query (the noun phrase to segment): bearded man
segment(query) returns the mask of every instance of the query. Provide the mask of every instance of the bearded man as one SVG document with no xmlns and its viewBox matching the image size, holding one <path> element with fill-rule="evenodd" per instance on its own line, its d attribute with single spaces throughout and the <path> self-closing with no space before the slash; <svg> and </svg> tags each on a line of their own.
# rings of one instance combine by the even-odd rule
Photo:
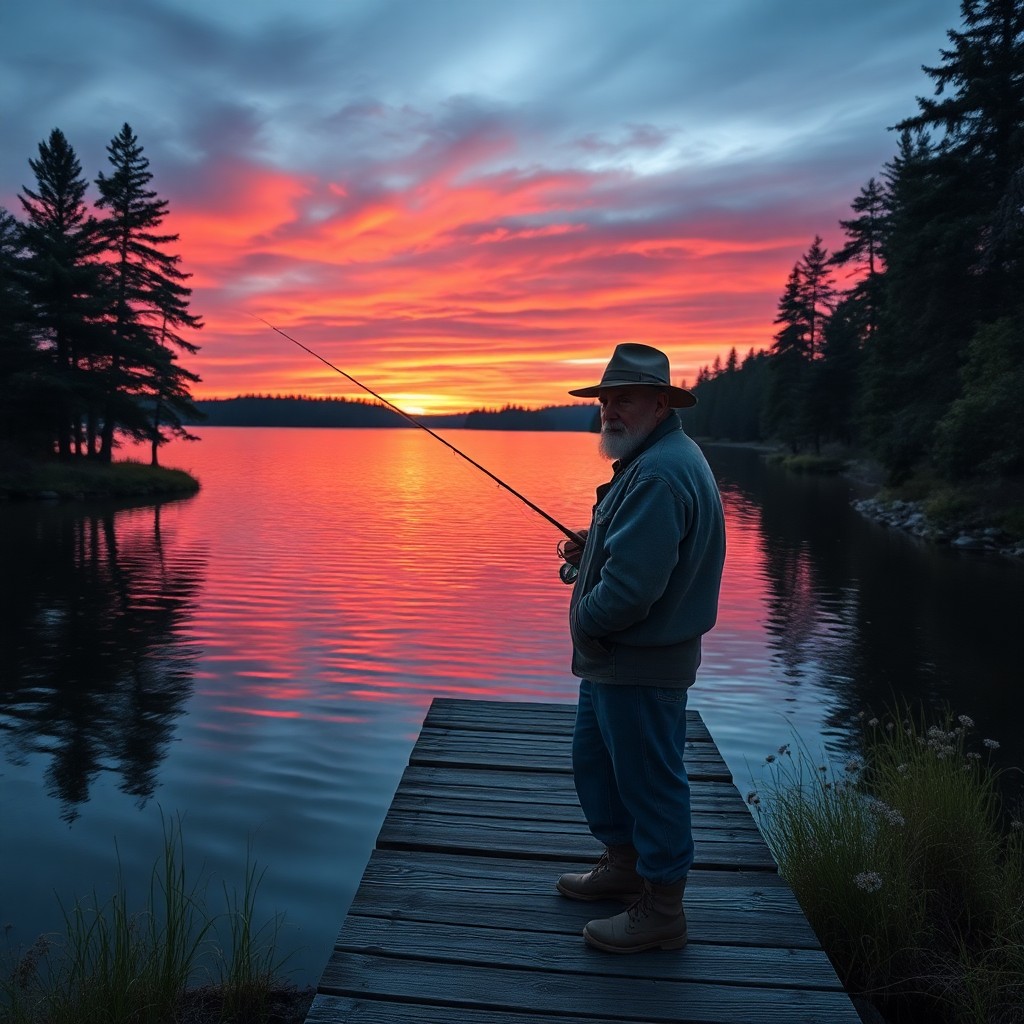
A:
<svg viewBox="0 0 1024 1024">
<path fill-rule="evenodd" d="M 589 945 L 610 952 L 627 953 L 656 948 L 681 949 L 688 939 L 682 894 L 694 858 L 688 777 L 684 766 L 687 690 L 693 684 L 701 656 L 701 637 L 715 625 L 725 553 L 724 515 L 716 481 L 700 448 L 685 434 L 676 409 L 695 404 L 693 393 L 671 385 L 668 356 L 649 345 L 618 344 L 599 384 L 568 392 L 577 397 L 598 397 L 601 409 L 601 452 L 612 461 L 613 479 L 599 488 L 583 550 L 571 542 L 563 547 L 562 556 L 579 570 L 570 607 L 573 673 L 581 679 L 572 746 L 574 784 L 590 830 L 606 850 L 592 870 L 561 875 L 556 887 L 563 896 L 584 901 L 615 900 L 630 904 L 622 913 L 588 922 L 582 934 Z"/>
</svg>

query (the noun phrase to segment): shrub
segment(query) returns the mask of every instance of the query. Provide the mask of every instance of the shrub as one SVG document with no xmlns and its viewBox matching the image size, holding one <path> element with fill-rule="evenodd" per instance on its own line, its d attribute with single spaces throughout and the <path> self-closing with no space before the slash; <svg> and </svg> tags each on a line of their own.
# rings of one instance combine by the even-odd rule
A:
<svg viewBox="0 0 1024 1024">
<path fill-rule="evenodd" d="M 1024 835 L 1019 819 L 1003 824 L 995 772 L 986 755 L 997 743 L 985 739 L 979 752 L 967 748 L 973 725 L 967 715 L 928 726 L 905 711 L 882 720 L 867 717 L 862 758 L 852 760 L 839 771 L 827 763 L 816 763 L 802 746 L 794 758 L 788 745 L 770 758 L 770 774 L 759 797 L 752 795 L 767 842 L 845 985 L 853 992 L 868 995 L 903 1020 L 989 1024 L 1019 1023 L 1024 1002 Z"/>
</svg>

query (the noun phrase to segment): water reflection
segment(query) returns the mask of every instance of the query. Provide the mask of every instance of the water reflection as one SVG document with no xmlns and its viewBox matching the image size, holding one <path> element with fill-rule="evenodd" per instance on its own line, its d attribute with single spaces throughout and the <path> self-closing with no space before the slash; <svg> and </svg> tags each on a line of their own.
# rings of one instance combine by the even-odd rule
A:
<svg viewBox="0 0 1024 1024">
<path fill-rule="evenodd" d="M 963 555 L 863 520 L 850 506 L 857 489 L 842 479 L 802 478 L 773 469 L 749 451 L 712 450 L 712 459 L 728 504 L 733 506 L 731 541 L 739 538 L 752 521 L 756 523 L 757 551 L 743 551 L 739 563 L 755 557 L 763 588 L 765 643 L 778 679 L 788 690 L 812 689 L 825 708 L 821 728 L 835 752 L 849 751 L 859 744 L 858 716 L 902 705 L 967 713 L 1004 746 L 999 760 L 1005 768 L 1023 763 L 1024 749 L 1019 723 L 1024 712 L 1019 661 L 1010 650 L 1024 596 L 1024 577 L 1018 565 L 998 558 Z M 1006 782 L 1008 793 L 1020 789 L 1016 774 Z M 733 564 L 741 576 L 749 576 L 750 565 Z"/>
<path fill-rule="evenodd" d="M 316 980 L 353 894 L 429 703 L 437 695 L 549 701 L 575 700 L 566 617 L 571 590 L 558 582 L 557 531 L 421 431 L 206 429 L 202 444 L 177 448 L 168 460 L 196 472 L 204 486 L 196 497 L 158 507 L 0 506 L 0 729 L 7 760 L 0 768 L 0 813 L 21 827 L 4 831 L 0 849 L 0 910 L 17 944 L 61 923 L 52 899 L 58 879 L 65 899 L 108 885 L 117 851 L 122 870 L 146 884 L 161 842 L 160 810 L 183 815 L 190 856 L 233 882 L 251 837 L 266 872 L 264 906 L 285 912 L 297 931 L 284 934 L 303 982 Z M 709 448 L 726 507 L 729 546 L 718 627 L 709 635 L 691 705 L 703 714 L 743 792 L 759 763 L 797 731 L 811 749 L 841 755 L 857 740 L 856 714 L 901 697 L 953 704 L 1001 742 L 1006 765 L 1024 761 L 1016 632 L 1024 585 L 1019 567 L 934 549 L 862 520 L 850 507 L 851 487 L 841 480 L 801 479 L 767 465 L 756 451 Z M 571 528 L 588 524 L 595 485 L 610 473 L 591 435 L 451 431 L 452 442 Z"/>
<path fill-rule="evenodd" d="M 107 508 L 84 514 L 60 505 L 11 509 L 7 528 L 0 533 L 0 559 L 8 582 L 0 590 L 0 648 L 4 652 L 0 693 L 0 724 L 8 757 L 15 765 L 44 754 L 43 780 L 47 794 L 59 801 L 63 820 L 75 821 L 97 777 L 106 771 L 118 777 L 120 790 L 144 803 L 156 790 L 160 765 L 172 736 L 175 721 L 190 695 L 196 650 L 179 642 L 183 622 L 193 611 L 203 572 L 203 557 L 177 550 L 167 555 L 161 525 L 162 506 L 131 509 Z"/>
</svg>

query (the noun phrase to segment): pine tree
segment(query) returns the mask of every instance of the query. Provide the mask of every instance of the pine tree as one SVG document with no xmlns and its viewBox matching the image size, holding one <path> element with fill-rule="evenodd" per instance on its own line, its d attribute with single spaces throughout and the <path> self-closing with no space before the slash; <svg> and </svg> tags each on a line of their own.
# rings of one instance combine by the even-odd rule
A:
<svg viewBox="0 0 1024 1024">
<path fill-rule="evenodd" d="M 1021 203 L 1024 186 L 1024 0 L 962 0 L 963 30 L 949 30 L 950 48 L 941 50 L 942 64 L 922 69 L 935 81 L 935 98 L 918 98 L 919 113 L 901 122 L 897 128 L 939 132 L 937 149 L 938 171 L 947 184 L 946 194 L 956 210 L 955 229 L 964 236 L 964 250 L 969 256 L 968 271 L 982 277 L 981 297 L 985 300 L 987 323 L 1019 311 L 1024 293 L 1024 208 Z"/>
<path fill-rule="evenodd" d="M 803 412 L 804 390 L 811 357 L 811 324 L 806 303 L 802 265 L 799 261 L 792 269 L 780 300 L 775 323 L 781 325 L 770 351 L 771 372 L 764 412 L 768 432 L 789 444 L 793 451 L 797 451 L 805 436 Z"/>
<path fill-rule="evenodd" d="M 860 277 L 844 297 L 844 302 L 853 302 L 858 308 L 858 317 L 863 324 L 862 344 L 870 344 L 871 339 L 877 332 L 881 306 L 884 269 L 883 249 L 888 213 L 888 198 L 883 184 L 872 176 L 852 203 L 852 210 L 857 216 L 839 222 L 847 237 L 847 243 L 830 257 L 832 264 L 840 267 L 854 264 Z"/>
<path fill-rule="evenodd" d="M 52 433 L 61 458 L 70 458 L 74 445 L 81 443 L 81 422 L 95 402 L 92 372 L 101 342 L 99 314 L 104 299 L 96 224 L 84 201 L 87 186 L 77 156 L 60 129 L 53 129 L 47 142 L 39 144 L 39 158 L 28 162 L 36 177 L 36 190 L 25 187 L 19 199 L 28 218 L 22 236 L 26 252 L 21 281 L 33 310 L 32 332 L 37 344 L 49 354 L 48 396 L 46 403 L 52 419 Z"/>
<path fill-rule="evenodd" d="M 822 245 L 822 238 L 817 235 L 799 263 L 799 285 L 797 296 L 806 330 L 807 356 L 812 360 L 819 358 L 824 326 L 835 307 L 836 291 L 831 279 L 830 260 L 828 252 Z"/>
<path fill-rule="evenodd" d="M 96 182 L 100 195 L 96 205 L 107 212 L 98 229 L 113 257 L 107 268 L 112 298 L 107 314 L 112 336 L 108 401 L 99 456 L 107 461 L 111 460 L 116 429 L 151 442 L 154 461 L 166 426 L 181 436 L 189 436 L 182 426 L 182 415 L 196 415 L 188 387 L 200 379 L 177 365 L 176 350 L 194 354 L 198 348 L 179 332 L 201 328 L 201 319 L 189 312 L 190 289 L 184 283 L 189 276 L 180 269 L 180 257 L 166 252 L 165 247 L 178 241 L 179 235 L 159 232 L 170 205 L 150 188 L 149 162 L 127 122 L 107 147 L 112 173 L 99 175 Z"/>
</svg>

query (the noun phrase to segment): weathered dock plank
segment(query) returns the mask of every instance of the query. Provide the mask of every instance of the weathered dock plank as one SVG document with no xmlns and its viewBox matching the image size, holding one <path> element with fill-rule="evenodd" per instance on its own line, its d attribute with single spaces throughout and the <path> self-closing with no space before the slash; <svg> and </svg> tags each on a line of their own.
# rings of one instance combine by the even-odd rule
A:
<svg viewBox="0 0 1024 1024">
<path fill-rule="evenodd" d="M 553 888 L 558 874 L 595 860 L 601 847 L 588 833 L 573 789 L 569 749 L 574 710 L 571 705 L 437 699 L 432 704 L 311 1007 L 307 1024 L 393 1024 L 580 1024 L 597 1021 L 663 1024 L 788 1021 L 857 1024 L 859 1019 L 787 884 L 783 881 L 702 720 L 691 710 L 686 758 L 691 778 L 697 859 L 687 883 L 686 904 L 691 940 L 684 951 L 613 956 L 588 949 L 580 934 L 587 920 L 616 906 L 566 901 Z"/>
<path fill-rule="evenodd" d="M 594 914 L 594 906 L 553 898 L 553 878 L 578 862 L 536 862 L 377 850 L 372 855 L 341 935 L 353 925 L 354 918 L 363 916 L 437 924 L 492 926 L 496 919 L 509 929 L 572 936 L 566 943 L 582 949 L 582 942 L 577 942 L 584 925 Z M 818 949 L 818 943 L 791 891 L 775 873 L 725 870 L 694 870 L 686 894 L 686 912 L 694 942 L 792 949 Z"/>
</svg>

